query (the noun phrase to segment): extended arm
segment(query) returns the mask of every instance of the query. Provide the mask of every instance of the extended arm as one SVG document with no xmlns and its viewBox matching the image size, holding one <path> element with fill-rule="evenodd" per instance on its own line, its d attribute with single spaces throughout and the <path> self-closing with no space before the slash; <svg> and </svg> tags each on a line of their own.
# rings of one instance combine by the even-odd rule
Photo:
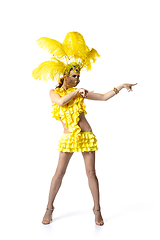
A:
<svg viewBox="0 0 160 240">
<path fill-rule="evenodd" d="M 116 91 L 112 90 L 104 94 L 95 93 L 91 92 L 88 91 L 88 93 L 86 97 L 86 99 L 95 100 L 106 101 L 116 95 Z M 134 84 L 122 84 L 119 86 L 115 88 L 119 91 L 118 92 L 122 89 L 125 88 L 129 91 L 132 91 L 132 86 L 136 85 L 138 83 Z"/>
<path fill-rule="evenodd" d="M 103 94 L 88 92 L 86 99 L 95 100 L 105 101 L 111 98 L 116 95 L 115 91 L 112 90 L 108 92 L 104 94 Z M 124 88 L 123 84 L 117 87 L 118 91 L 119 91 L 123 88 Z"/>
</svg>

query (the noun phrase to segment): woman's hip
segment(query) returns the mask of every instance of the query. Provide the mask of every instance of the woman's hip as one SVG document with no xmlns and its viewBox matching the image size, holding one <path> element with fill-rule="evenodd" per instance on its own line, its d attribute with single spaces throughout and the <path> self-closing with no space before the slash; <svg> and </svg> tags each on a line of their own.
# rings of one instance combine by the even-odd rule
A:
<svg viewBox="0 0 160 240">
<path fill-rule="evenodd" d="M 59 141 L 58 146 L 58 150 L 64 152 L 79 152 L 90 151 L 94 151 L 98 150 L 97 144 L 97 140 L 95 134 L 94 136 L 93 132 L 81 132 L 77 134 L 69 133 L 63 133 Z"/>
</svg>

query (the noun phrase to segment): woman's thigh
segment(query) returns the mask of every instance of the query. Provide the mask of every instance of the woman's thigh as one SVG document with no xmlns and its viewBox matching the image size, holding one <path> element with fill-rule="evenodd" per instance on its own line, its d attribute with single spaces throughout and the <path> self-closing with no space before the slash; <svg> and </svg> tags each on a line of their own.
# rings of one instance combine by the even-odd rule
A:
<svg viewBox="0 0 160 240">
<path fill-rule="evenodd" d="M 95 172 L 95 151 L 90 151 L 92 152 L 82 152 L 83 157 L 84 159 L 86 171 L 87 175 L 89 172 Z"/>
<path fill-rule="evenodd" d="M 73 154 L 73 153 L 64 152 L 60 152 L 59 155 L 59 159 L 56 171 L 57 172 L 64 174 L 68 165 L 69 162 Z"/>
</svg>

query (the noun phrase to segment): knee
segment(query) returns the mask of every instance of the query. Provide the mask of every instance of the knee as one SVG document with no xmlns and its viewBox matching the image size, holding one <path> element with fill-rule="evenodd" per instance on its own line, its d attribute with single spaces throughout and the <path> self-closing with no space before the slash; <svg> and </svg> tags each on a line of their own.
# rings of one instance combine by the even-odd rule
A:
<svg viewBox="0 0 160 240">
<path fill-rule="evenodd" d="M 95 170 L 88 170 L 87 172 L 86 170 L 87 176 L 89 179 L 96 179 L 97 177 L 96 178 L 96 174 Z"/>
</svg>

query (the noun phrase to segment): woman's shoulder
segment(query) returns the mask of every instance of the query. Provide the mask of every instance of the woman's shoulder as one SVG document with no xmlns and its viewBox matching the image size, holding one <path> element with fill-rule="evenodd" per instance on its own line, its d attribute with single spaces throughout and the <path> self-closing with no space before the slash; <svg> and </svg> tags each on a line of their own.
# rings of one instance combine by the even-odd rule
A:
<svg viewBox="0 0 160 240">
<path fill-rule="evenodd" d="M 55 89 L 51 89 L 49 92 L 49 96 L 52 98 L 54 95 L 55 92 L 56 94 Z"/>
<path fill-rule="evenodd" d="M 59 88 L 54 88 L 56 89 L 52 89 L 48 92 L 50 93 L 48 94 L 59 93 L 61 92 L 61 89 Z"/>
<path fill-rule="evenodd" d="M 54 92 L 55 89 L 50 89 L 49 93 Z"/>
</svg>

